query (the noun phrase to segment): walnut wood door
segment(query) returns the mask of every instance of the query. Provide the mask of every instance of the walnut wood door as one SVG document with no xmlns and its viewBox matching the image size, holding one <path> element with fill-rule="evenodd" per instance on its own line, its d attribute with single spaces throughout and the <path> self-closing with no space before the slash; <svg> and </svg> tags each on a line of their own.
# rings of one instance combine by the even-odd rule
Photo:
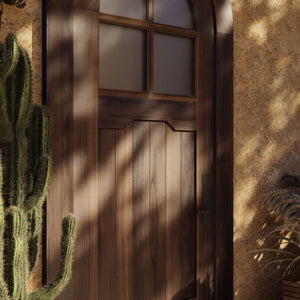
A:
<svg viewBox="0 0 300 300">
<path fill-rule="evenodd" d="M 200 272 L 211 267 L 211 261 L 204 261 L 209 244 L 201 245 L 201 241 L 210 221 L 209 203 L 200 203 L 199 195 L 202 191 L 202 174 L 198 174 L 203 166 L 213 162 L 206 162 L 203 153 L 201 160 L 197 154 L 200 138 L 206 149 L 210 148 L 210 138 L 205 140 L 208 131 L 206 127 L 199 133 L 202 122 L 197 122 L 197 114 L 202 110 L 199 80 L 203 75 L 199 67 L 201 38 L 195 27 L 195 22 L 189 1 L 177 1 L 177 5 L 170 10 L 167 1 L 149 1 L 131 0 L 136 10 L 126 10 L 127 6 L 119 1 L 102 0 L 98 17 L 99 27 L 99 80 L 98 157 L 99 191 L 98 278 L 99 300 L 182 300 L 192 299 L 207 300 L 210 292 L 202 292 Z M 211 116 L 207 114 L 203 119 L 212 120 Z M 203 215 L 196 215 L 200 209 Z"/>
<path fill-rule="evenodd" d="M 47 60 L 48 105 L 53 112 L 54 136 L 54 174 L 47 204 L 47 280 L 53 279 L 57 270 L 59 247 L 60 218 L 72 210 L 78 219 L 78 234 L 72 281 L 59 299 L 71 300 L 211 300 L 215 298 L 215 283 L 221 285 L 223 281 L 215 281 L 215 271 L 223 268 L 224 257 L 220 260 L 215 259 L 214 179 L 215 161 L 214 129 L 215 107 L 214 81 L 215 59 L 214 18 L 211 1 L 187 0 L 176 0 L 177 5 L 170 7 L 170 1 L 162 0 L 103 0 L 99 1 L 93 0 L 69 0 L 65 2 L 53 0 L 48 2 Z M 185 14 L 188 18 L 181 18 L 181 14 Z"/>
</svg>

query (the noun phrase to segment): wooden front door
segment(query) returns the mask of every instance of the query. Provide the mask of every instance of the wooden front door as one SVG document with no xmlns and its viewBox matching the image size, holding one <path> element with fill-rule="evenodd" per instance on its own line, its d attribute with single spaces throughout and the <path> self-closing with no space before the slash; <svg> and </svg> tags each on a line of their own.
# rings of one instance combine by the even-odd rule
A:
<svg viewBox="0 0 300 300">
<path fill-rule="evenodd" d="M 210 150 L 210 140 L 205 138 L 211 129 L 203 128 L 201 133 L 197 127 L 197 112 L 204 103 L 201 94 L 199 80 L 203 75 L 199 64 L 201 43 L 200 36 L 195 27 L 192 8 L 188 1 L 177 1 L 177 5 L 170 8 L 168 1 L 132 1 L 140 4 L 135 11 L 126 10 L 127 6 L 124 1 L 102 0 L 100 4 L 99 25 L 99 107 L 98 130 L 99 218 L 98 252 L 99 274 L 98 280 L 99 300 L 184 300 L 191 299 L 206 300 L 209 292 L 200 292 L 200 272 L 212 265 L 212 261 L 200 259 L 206 256 L 207 244 L 202 246 L 204 228 L 210 224 L 209 198 L 205 204 L 201 198 L 197 199 L 197 193 L 202 195 L 202 174 L 197 178 L 197 163 L 199 171 L 203 165 L 213 164 L 205 162 L 205 156 L 197 157 L 197 139 Z M 212 120 L 212 116 L 206 116 L 205 120 Z M 203 214 L 197 215 L 197 210 Z"/>
<path fill-rule="evenodd" d="M 170 1 L 156 0 L 101 0 L 99 9 L 99 0 L 69 0 L 65 2 L 52 0 L 48 2 L 47 59 L 47 97 L 50 108 L 53 112 L 54 136 L 53 151 L 54 163 L 53 178 L 47 205 L 47 279 L 53 279 L 57 270 L 59 251 L 60 219 L 70 210 L 78 217 L 78 234 L 72 280 L 66 291 L 58 298 L 64 300 L 212 300 L 215 296 L 215 283 L 221 285 L 215 279 L 215 270 L 224 270 L 220 266 L 226 259 L 215 260 L 214 178 L 215 162 L 214 127 L 215 102 L 214 85 L 215 52 L 214 23 L 211 1 L 189 0 L 174 1 L 177 5 L 170 5 Z M 136 9 L 130 11 L 130 2 Z M 218 299 L 227 299 L 221 293 Z"/>
</svg>

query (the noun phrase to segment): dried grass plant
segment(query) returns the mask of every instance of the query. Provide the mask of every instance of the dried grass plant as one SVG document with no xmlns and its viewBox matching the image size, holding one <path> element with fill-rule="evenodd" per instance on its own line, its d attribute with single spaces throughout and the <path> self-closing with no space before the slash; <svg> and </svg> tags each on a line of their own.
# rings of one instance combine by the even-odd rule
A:
<svg viewBox="0 0 300 300">
<path fill-rule="evenodd" d="M 247 255 L 254 254 L 274 253 L 277 256 L 263 266 L 262 271 L 263 271 L 272 266 L 273 270 L 281 271 L 281 275 L 280 280 L 293 274 L 297 276 L 298 273 L 300 277 L 300 269 L 298 269 L 300 261 L 300 181 L 296 176 L 286 175 L 281 178 L 277 187 L 266 194 L 263 198 L 263 207 L 267 210 L 269 214 L 279 218 L 280 225 L 278 226 L 267 234 L 260 236 L 257 240 L 257 244 L 263 244 L 267 241 L 275 241 L 274 247 L 260 248 L 249 251 L 240 257 L 237 262 Z"/>
</svg>

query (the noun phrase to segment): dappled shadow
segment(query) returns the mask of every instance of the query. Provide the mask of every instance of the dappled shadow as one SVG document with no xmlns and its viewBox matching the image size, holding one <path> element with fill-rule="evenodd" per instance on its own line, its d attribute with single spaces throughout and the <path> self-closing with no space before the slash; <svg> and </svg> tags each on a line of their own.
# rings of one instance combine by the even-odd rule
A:
<svg viewBox="0 0 300 300">
<path fill-rule="evenodd" d="M 300 7 L 295 1 L 237 1 L 233 0 L 234 24 L 234 73 L 234 110 L 235 166 L 234 187 L 235 191 L 234 204 L 235 227 L 234 232 L 235 258 L 240 257 L 243 253 L 258 247 L 254 240 L 264 233 L 269 232 L 274 220 L 268 216 L 268 212 L 262 208 L 262 198 L 265 193 L 275 186 L 280 177 L 285 174 L 299 174 L 300 166 L 299 155 L 300 151 L 299 134 L 300 107 L 299 64 L 299 36 L 298 32 Z M 235 265 L 235 297 L 242 300 L 267 299 L 280 299 L 280 285 L 277 280 L 281 274 L 269 269 L 263 272 L 259 272 L 270 258 L 269 254 L 254 258 L 252 254 Z M 260 247 L 269 246 L 265 244 Z"/>
<path fill-rule="evenodd" d="M 135 143 L 134 157 L 130 154 L 118 167 L 119 176 L 115 175 L 116 156 L 114 146 L 117 137 L 106 139 L 104 144 L 98 145 L 97 130 L 94 137 L 86 137 L 90 120 L 96 118 L 96 110 L 89 111 L 85 109 L 91 102 L 84 92 L 79 104 L 74 102 L 75 88 L 78 96 L 89 83 L 84 70 L 79 69 L 82 65 L 78 62 L 79 68 L 74 60 L 72 29 L 65 25 L 70 16 L 62 9 L 55 7 L 58 11 L 54 18 L 55 26 L 53 34 L 60 31 L 61 39 L 56 43 L 48 43 L 48 86 L 47 97 L 53 120 L 53 171 L 48 200 L 48 280 L 53 280 L 59 264 L 59 254 L 60 218 L 70 211 L 74 211 L 79 218 L 78 241 L 74 265 L 73 279 L 70 285 L 59 299 L 98 299 L 98 295 L 90 292 L 99 290 L 102 299 L 151 299 L 177 298 L 176 293 L 189 297 L 194 296 L 196 291 L 195 275 L 196 261 L 195 244 L 195 195 L 188 195 L 189 204 L 178 207 L 178 215 L 169 208 L 168 212 L 172 216 L 167 216 L 166 205 L 156 194 L 156 181 L 149 187 L 136 183 L 140 179 L 137 174 L 133 193 L 132 200 L 117 191 L 126 184 L 130 187 L 127 181 L 130 177 L 129 162 L 134 165 L 136 160 L 140 160 L 148 141 L 144 135 Z M 89 53 L 90 44 L 78 43 L 81 53 Z M 96 156 L 88 158 L 91 148 L 95 148 L 93 154 L 99 150 L 100 171 Z M 170 185 L 171 194 L 178 190 L 179 185 L 191 185 L 191 182 Z M 125 212 L 132 217 L 119 223 L 116 213 L 121 214 L 121 218 Z M 91 181 L 99 188 L 99 196 L 89 189 Z M 180 192 L 174 196 L 179 204 L 182 200 Z M 83 194 L 87 197 L 81 203 L 78 194 Z M 151 193 L 154 197 L 153 201 L 146 199 Z M 76 76 L 70 66 L 77 67 Z M 121 148 L 124 138 L 120 138 L 119 144 Z M 101 177 L 101 173 L 104 168 L 106 174 Z M 50 202 L 55 201 L 55 208 Z M 156 144 L 164 141 L 156 140 Z M 131 288 L 137 294 L 132 294 Z M 97 97 L 91 101 L 98 101 Z M 190 192 L 194 193 L 194 186 Z M 204 277 L 202 284 L 206 281 Z"/>
<path fill-rule="evenodd" d="M 78 241 L 92 241 L 87 246 L 95 249 L 99 256 L 99 274 L 94 279 L 99 291 L 99 299 L 152 299 L 184 299 L 194 297 L 196 292 L 195 275 L 195 264 L 196 260 L 195 241 L 196 212 L 195 207 L 194 182 L 182 182 L 181 174 L 165 174 L 171 170 L 165 168 L 166 151 L 165 147 L 166 137 L 164 130 L 172 130 L 163 123 L 156 123 L 136 122 L 137 129 L 131 128 L 116 131 L 105 129 L 100 130 L 100 139 L 99 165 L 97 169 L 99 176 L 99 213 L 95 215 L 95 220 L 88 220 L 99 224 L 98 241 L 94 240 L 93 233 L 83 229 L 87 224 L 79 224 Z M 88 248 L 83 252 L 77 252 L 74 267 L 76 273 L 70 286 L 61 297 L 61 299 L 71 299 L 75 296 L 71 288 L 77 285 L 83 286 L 84 275 L 79 270 L 86 260 Z M 151 136 L 159 137 L 152 141 L 156 150 L 150 154 L 149 134 L 148 130 L 149 126 L 153 126 Z M 167 176 L 180 176 L 166 188 L 164 181 L 168 181 Z M 86 297 L 86 291 L 83 289 L 76 292 L 76 300 Z M 147 169 L 147 161 L 152 159 L 161 164 Z M 138 134 L 131 140 L 134 130 L 139 130 L 140 125 L 145 132 Z M 188 195 L 184 195 L 186 185 L 191 188 Z M 183 163 L 179 160 L 171 163 L 179 166 Z M 191 148 L 182 150 L 194 152 L 192 143 Z M 189 158 L 192 164 L 195 160 L 193 155 Z M 181 133 L 175 133 L 182 140 Z M 141 166 L 141 160 L 146 164 Z M 52 260 L 51 264 L 58 264 Z"/>
</svg>

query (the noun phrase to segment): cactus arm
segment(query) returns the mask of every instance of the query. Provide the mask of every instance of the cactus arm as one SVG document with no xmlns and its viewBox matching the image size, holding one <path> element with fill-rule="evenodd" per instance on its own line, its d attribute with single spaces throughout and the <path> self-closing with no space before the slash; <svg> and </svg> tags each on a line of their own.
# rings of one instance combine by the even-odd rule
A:
<svg viewBox="0 0 300 300">
<path fill-rule="evenodd" d="M 19 88 L 21 88 L 22 89 L 21 100 L 19 104 L 19 111 L 18 118 L 16 126 L 17 133 L 19 134 L 25 130 L 27 123 L 29 120 L 31 112 L 32 104 L 32 77 L 31 64 L 28 56 L 25 50 L 21 47 L 19 47 L 20 51 L 20 68 L 23 68 L 24 75 L 23 82 L 23 86 Z"/>
<path fill-rule="evenodd" d="M 33 108 L 31 118 L 31 122 L 29 126 L 28 131 L 30 145 L 31 153 L 29 153 L 30 156 L 39 157 L 51 154 L 50 153 L 50 127 L 51 129 L 50 114 L 48 108 L 44 106 L 37 105 L 33 105 Z"/>
<path fill-rule="evenodd" d="M 32 212 L 30 212 L 28 219 L 29 224 L 28 241 L 29 256 L 30 272 L 31 272 L 35 264 L 40 250 L 39 248 L 41 235 L 43 219 L 42 210 L 43 212 L 42 204 L 41 206 L 37 206 Z"/>
<path fill-rule="evenodd" d="M 10 247 L 6 248 L 7 266 L 7 279 L 12 299 L 27 299 L 27 279 L 29 275 L 28 257 L 27 246 L 27 225 L 26 214 L 22 210 L 15 206 L 12 206 L 6 210 L 6 216 L 5 218 L 7 227 L 5 229 L 6 242 Z"/>
<path fill-rule="evenodd" d="M 0 299 L 9 299 L 8 293 L 8 289 L 7 285 L 5 281 L 4 272 L 4 259 L 3 254 L 4 248 L 4 244 L 2 241 L 0 244 Z M 1 194 L 3 181 L 3 175 L 1 161 L 1 155 L 0 158 L 0 238 L 3 242 L 5 225 L 4 220 L 4 202 Z"/>
<path fill-rule="evenodd" d="M 25 142 L 24 137 L 17 139 L 8 144 L 3 147 L 3 153 L 5 153 L 6 159 L 4 163 L 5 171 L 4 176 L 4 186 L 3 188 L 5 196 L 6 203 L 14 206 L 18 206 L 22 207 L 25 197 L 24 193 L 25 187 L 24 189 L 26 177 L 25 173 L 27 162 L 26 156 L 24 156 L 23 150 L 26 145 L 26 140 Z"/>
<path fill-rule="evenodd" d="M 27 132 L 29 144 L 29 149 L 28 156 L 31 157 L 30 161 L 29 171 L 32 175 L 32 184 L 28 184 L 28 195 L 25 201 L 25 208 L 28 213 L 28 218 L 30 226 L 28 244 L 29 245 L 30 271 L 33 268 L 39 251 L 38 246 L 42 228 L 42 208 L 45 198 L 50 177 L 51 169 L 51 161 L 49 156 L 50 150 L 50 116 L 47 107 L 37 105 L 33 105 L 31 120 Z M 36 161 L 36 157 L 40 157 L 37 163 Z"/>
<path fill-rule="evenodd" d="M 35 206 L 43 203 L 46 195 L 51 171 L 51 161 L 48 156 L 43 156 L 45 157 L 40 158 L 35 174 L 36 174 L 33 186 L 33 190 L 31 194 L 29 195 L 25 201 L 25 207 L 26 211 L 28 211 L 32 210 Z"/>
<path fill-rule="evenodd" d="M 61 265 L 59 273 L 56 280 L 42 288 L 38 291 L 34 292 L 29 295 L 29 300 L 51 300 L 56 298 L 62 291 L 66 286 L 71 278 L 73 257 L 75 245 L 76 229 L 76 220 L 73 215 L 69 215 L 64 218 L 62 226 L 63 230 L 63 233 L 61 245 Z"/>
<path fill-rule="evenodd" d="M 49 183 L 50 176 L 51 170 L 51 161 L 49 156 L 50 152 L 50 116 L 47 107 L 37 106 L 39 105 L 34 105 L 32 113 L 30 126 L 29 129 L 29 139 L 30 143 L 29 148 L 30 149 L 29 156 L 33 158 L 39 158 L 37 163 L 35 159 L 31 159 L 32 163 L 30 167 L 33 175 L 34 173 L 34 182 L 31 190 L 25 202 L 25 206 L 27 210 L 44 201 Z"/>
<path fill-rule="evenodd" d="M 3 81 L 0 78 L 0 143 L 6 143 L 10 142 L 13 138 L 13 133 L 11 123 L 8 116 L 6 101 L 5 88 Z"/>
<path fill-rule="evenodd" d="M 10 76 L 14 70 L 18 62 L 18 58 L 19 54 L 18 46 L 16 38 L 14 34 L 9 34 L 6 39 L 6 48 L 3 54 L 3 59 L 1 59 L 0 68 L 0 77 L 2 80 L 6 80 L 6 78 Z"/>
</svg>

